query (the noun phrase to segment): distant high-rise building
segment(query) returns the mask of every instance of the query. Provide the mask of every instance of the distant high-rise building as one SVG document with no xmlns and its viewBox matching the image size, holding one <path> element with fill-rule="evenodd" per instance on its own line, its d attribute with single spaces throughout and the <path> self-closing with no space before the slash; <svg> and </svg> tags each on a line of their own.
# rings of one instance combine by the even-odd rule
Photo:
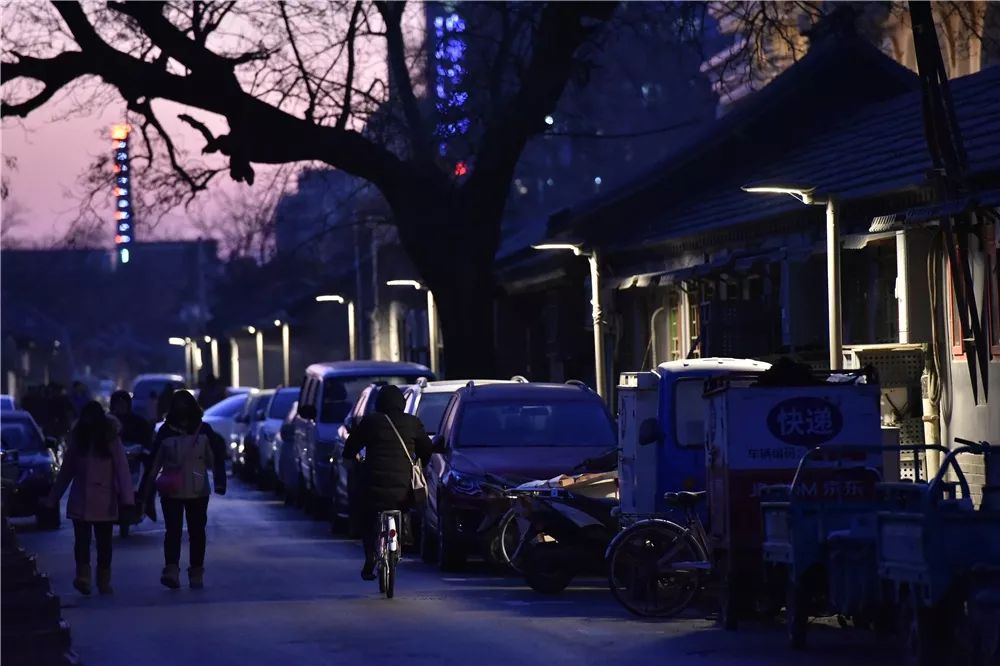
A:
<svg viewBox="0 0 1000 666">
<path fill-rule="evenodd" d="M 131 261 L 133 244 L 135 240 L 134 213 L 132 201 L 133 178 L 130 170 L 129 147 L 128 140 L 130 129 L 125 123 L 112 126 L 111 135 L 113 143 L 113 161 L 115 208 L 115 233 L 114 238 L 117 262 L 121 265 L 127 264 Z"/>
</svg>

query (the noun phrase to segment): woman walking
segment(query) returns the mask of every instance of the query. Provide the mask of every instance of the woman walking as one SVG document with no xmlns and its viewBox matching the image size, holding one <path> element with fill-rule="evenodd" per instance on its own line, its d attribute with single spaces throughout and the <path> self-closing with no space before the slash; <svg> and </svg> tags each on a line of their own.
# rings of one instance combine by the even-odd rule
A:
<svg viewBox="0 0 1000 666">
<path fill-rule="evenodd" d="M 72 481 L 66 516 L 74 523 L 76 575 L 72 585 L 85 596 L 91 593 L 90 547 L 92 533 L 96 539 L 97 561 L 97 587 L 101 594 L 111 594 L 112 533 L 114 525 L 118 523 L 120 509 L 134 505 L 134 493 L 125 450 L 119 436 L 120 426 L 114 418 L 107 416 L 98 401 L 90 401 L 83 406 L 80 416 L 71 432 L 68 451 L 47 502 L 51 506 L 56 505 Z"/>
<path fill-rule="evenodd" d="M 158 432 L 153 445 L 153 460 L 144 484 L 144 499 L 148 498 L 154 487 L 159 492 L 166 531 L 164 543 L 165 564 L 160 580 L 163 585 L 172 589 L 180 588 L 180 560 L 183 526 L 186 518 L 190 548 L 188 569 L 190 588 L 201 589 L 203 584 L 208 501 L 211 493 L 207 471 L 212 470 L 216 495 L 224 495 L 226 490 L 225 452 L 223 439 L 202 421 L 202 411 L 193 395 L 182 389 L 173 394 L 164 424 Z"/>
</svg>

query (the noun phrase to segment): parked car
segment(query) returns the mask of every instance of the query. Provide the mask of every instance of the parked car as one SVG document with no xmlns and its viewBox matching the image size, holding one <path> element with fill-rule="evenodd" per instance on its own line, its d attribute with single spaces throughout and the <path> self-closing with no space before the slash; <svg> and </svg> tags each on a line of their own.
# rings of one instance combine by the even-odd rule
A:
<svg viewBox="0 0 1000 666">
<path fill-rule="evenodd" d="M 186 388 L 185 378 L 180 375 L 159 373 L 161 374 L 146 374 L 138 375 L 133 382 L 131 391 L 133 399 L 133 411 L 141 416 L 148 419 L 154 414 L 156 402 L 149 404 L 151 400 L 157 400 L 168 384 L 173 385 L 175 389 Z"/>
<path fill-rule="evenodd" d="M 227 443 L 232 441 L 232 437 L 237 428 L 236 418 L 242 413 L 250 399 L 250 394 L 243 393 L 228 397 L 208 408 L 204 412 L 203 421 L 212 427 Z"/>
<path fill-rule="evenodd" d="M 550 478 L 571 471 L 585 460 L 601 455 L 616 446 L 616 431 L 611 417 L 600 396 L 581 384 L 501 383 L 478 386 L 474 384 L 457 390 L 446 408 L 439 433 L 433 437 L 434 451 L 426 473 L 428 494 L 421 523 L 421 556 L 427 562 L 437 562 L 444 571 L 461 568 L 469 554 L 478 552 L 489 554 L 495 545 L 497 524 L 511 504 L 504 491 L 525 481 Z"/>
<path fill-rule="evenodd" d="M 4 411 L 0 421 L 0 445 L 3 451 L 2 457 L 8 469 L 12 469 L 15 462 L 17 466 L 17 480 L 6 498 L 6 509 L 9 516 L 16 517 L 35 516 L 39 527 L 47 529 L 59 528 L 60 522 L 60 507 L 43 507 L 40 501 L 47 496 L 51 490 L 63 456 L 62 448 L 58 440 L 44 437 L 41 429 L 27 411 L 12 410 Z"/>
<path fill-rule="evenodd" d="M 299 399 L 300 388 L 296 387 L 278 389 L 274 393 L 265 410 L 265 419 L 257 426 L 255 436 L 258 460 L 258 486 L 262 489 L 267 489 L 273 487 L 278 478 L 276 470 L 277 466 L 276 459 L 279 454 L 278 448 L 281 444 L 278 437 L 281 426 L 293 406 Z"/>
<path fill-rule="evenodd" d="M 528 380 L 520 376 L 516 376 L 509 380 L 457 380 L 435 381 L 419 381 L 405 390 L 406 406 L 405 411 L 420 418 L 427 433 L 432 436 L 439 431 L 442 418 L 450 400 L 456 391 L 471 384 L 477 386 L 500 383 L 527 383 Z"/>
<path fill-rule="evenodd" d="M 230 445 L 234 468 L 245 478 L 254 477 L 259 470 L 259 457 L 257 449 L 257 432 L 266 419 L 266 408 L 274 394 L 274 390 L 264 390 L 253 395 L 248 402 L 243 412 L 236 417 L 237 428 Z"/>
<path fill-rule="evenodd" d="M 295 446 L 295 420 L 298 408 L 298 400 L 292 405 L 281 425 L 273 447 L 274 451 L 273 459 L 276 488 L 283 497 L 286 504 L 301 504 L 302 499 L 300 480 L 300 473 L 299 453 Z"/>
<path fill-rule="evenodd" d="M 254 393 L 234 420 L 234 431 L 230 439 L 230 455 L 233 465 L 234 472 L 245 478 L 254 477 L 259 469 L 259 456 L 257 450 L 257 430 L 266 418 L 266 408 L 273 395 L 274 390 L 265 390 Z"/>
<path fill-rule="evenodd" d="M 0 395 L 0 411 L 12 411 L 16 409 L 14 398 L 12 396 L 4 394 L 5 395 Z"/>
<path fill-rule="evenodd" d="M 377 382 L 402 386 L 415 383 L 421 377 L 431 380 L 435 377 L 428 367 L 414 363 L 379 361 L 344 361 L 311 365 L 307 370 L 302 386 L 302 394 L 295 423 L 295 448 L 299 452 L 304 495 L 308 500 L 307 504 L 319 512 L 329 511 L 336 527 L 349 526 L 352 504 L 349 491 L 351 484 L 351 468 L 342 461 L 343 449 L 348 430 L 344 423 L 365 387 Z"/>
</svg>

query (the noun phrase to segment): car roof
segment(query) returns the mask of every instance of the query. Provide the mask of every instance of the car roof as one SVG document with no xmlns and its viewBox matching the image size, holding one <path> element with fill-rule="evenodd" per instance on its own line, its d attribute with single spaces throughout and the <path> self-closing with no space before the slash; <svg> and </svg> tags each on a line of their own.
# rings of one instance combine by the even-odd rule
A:
<svg viewBox="0 0 1000 666">
<path fill-rule="evenodd" d="M 518 380 L 475 379 L 475 380 L 445 380 L 431 381 L 423 385 L 417 384 L 408 388 L 411 390 L 426 393 L 451 393 L 467 386 L 472 381 L 475 387 L 497 384 L 526 383 Z"/>
<path fill-rule="evenodd" d="M 707 358 L 697 358 L 666 362 L 659 365 L 657 370 L 663 373 L 672 373 L 681 374 L 696 371 L 704 371 L 723 370 L 731 372 L 762 372 L 767 370 L 771 367 L 769 363 L 747 359 L 720 357 L 711 357 Z"/>
<path fill-rule="evenodd" d="M 0 417 L 0 422 L 13 421 L 29 421 L 32 423 L 36 423 L 30 412 L 23 410 L 6 410 Z"/>
<path fill-rule="evenodd" d="M 178 374 L 162 373 L 149 373 L 137 375 L 133 381 L 133 385 L 134 385 L 141 381 L 169 381 L 173 382 L 186 383 L 184 377 Z"/>
<path fill-rule="evenodd" d="M 594 400 L 601 403 L 600 397 L 588 387 L 578 384 L 504 382 L 459 389 L 464 401 L 521 400 L 543 399 L 570 400 L 577 399 Z"/>
<path fill-rule="evenodd" d="M 364 360 L 366 361 L 342 361 L 318 363 L 310 365 L 307 369 L 307 375 L 324 377 L 357 377 L 402 374 L 432 378 L 435 376 L 428 367 L 420 364 L 407 362 L 377 361 Z"/>
</svg>

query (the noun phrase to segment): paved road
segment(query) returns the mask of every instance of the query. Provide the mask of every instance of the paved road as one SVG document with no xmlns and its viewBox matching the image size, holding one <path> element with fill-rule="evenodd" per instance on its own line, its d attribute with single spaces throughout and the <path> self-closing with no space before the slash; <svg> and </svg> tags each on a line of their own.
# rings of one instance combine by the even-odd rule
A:
<svg viewBox="0 0 1000 666">
<path fill-rule="evenodd" d="M 134 664 L 152 666 L 209 663 L 215 666 L 258 664 L 304 665 L 381 663 L 485 666 L 587 664 L 642 666 L 651 663 L 675 666 L 791 664 L 852 665 L 894 663 L 886 646 L 875 646 L 866 636 L 823 625 L 812 636 L 815 647 L 806 659 L 786 649 L 779 627 L 761 626 L 732 634 L 716 629 L 710 621 L 696 617 L 670 622 L 641 622 L 627 616 L 598 580 L 557 597 L 540 597 L 517 579 L 481 568 L 460 576 L 444 575 L 414 560 L 402 562 L 395 600 L 381 599 L 375 584 L 359 580 L 359 544 L 330 538 L 326 524 L 310 520 L 266 495 L 233 482 L 229 496 L 210 500 L 206 589 L 170 591 L 159 584 L 163 532 L 159 525 L 145 521 L 127 541 L 115 537 L 114 596 L 84 598 L 72 590 L 72 532 L 68 523 L 58 532 L 39 532 L 24 526 L 20 540 L 26 548 L 39 554 L 40 567 L 50 574 L 73 631 L 74 646 L 87 666 Z"/>
</svg>

